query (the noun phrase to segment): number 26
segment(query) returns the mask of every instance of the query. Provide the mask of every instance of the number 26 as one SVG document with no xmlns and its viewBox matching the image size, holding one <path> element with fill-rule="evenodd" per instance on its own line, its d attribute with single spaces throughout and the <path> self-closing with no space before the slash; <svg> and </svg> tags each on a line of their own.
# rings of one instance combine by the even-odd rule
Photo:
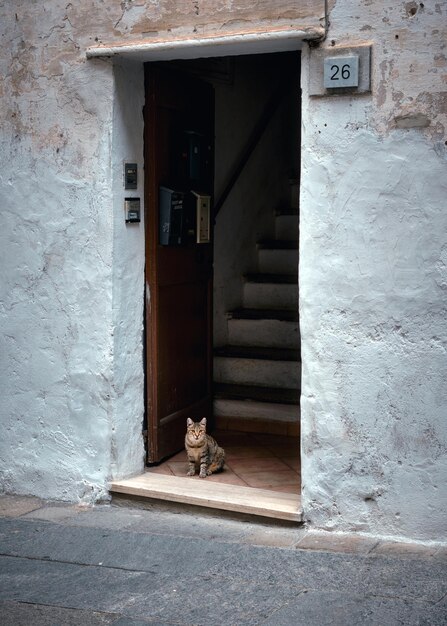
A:
<svg viewBox="0 0 447 626">
<path fill-rule="evenodd" d="M 344 64 L 341 68 L 341 75 L 342 79 L 348 79 L 350 76 L 350 65 L 348 64 Z M 331 66 L 331 71 L 333 71 L 333 73 L 330 78 L 332 80 L 338 80 L 341 78 L 337 75 L 340 73 L 340 66 L 335 64 Z"/>
</svg>

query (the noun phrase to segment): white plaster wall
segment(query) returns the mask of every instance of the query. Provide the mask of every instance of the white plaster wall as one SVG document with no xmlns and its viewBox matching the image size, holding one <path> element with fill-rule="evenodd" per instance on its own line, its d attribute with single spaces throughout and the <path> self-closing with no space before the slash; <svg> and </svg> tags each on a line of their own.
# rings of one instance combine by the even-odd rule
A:
<svg viewBox="0 0 447 626">
<path fill-rule="evenodd" d="M 366 42 L 373 43 L 373 95 L 354 97 L 309 98 L 303 71 L 304 110 L 301 215 L 300 305 L 303 361 L 303 501 L 306 518 L 314 526 L 438 540 L 445 529 L 446 302 L 447 274 L 446 207 L 446 115 L 445 2 L 329 1 L 331 23 L 325 47 Z M 142 225 L 125 227 L 122 218 L 121 162 L 124 158 L 141 159 L 141 66 L 114 67 L 109 60 L 85 60 L 85 49 L 99 40 L 141 39 L 147 20 L 134 29 L 125 12 L 136 9 L 130 4 L 92 2 L 90 7 L 55 0 L 40 3 L 0 1 L 1 76 L 0 101 L 0 395 L 1 399 L 0 482 L 3 491 L 60 499 L 91 501 L 105 496 L 108 478 L 137 472 L 142 466 L 142 345 Z"/>
<path fill-rule="evenodd" d="M 113 255 L 113 319 L 114 365 L 113 387 L 114 395 L 112 419 L 111 478 L 125 477 L 143 471 L 144 463 L 143 429 L 144 405 L 143 322 L 145 245 L 144 234 L 144 127 L 143 110 L 145 97 L 143 64 L 117 60 L 114 66 L 115 88 L 113 131 L 113 192 L 114 214 Z M 141 198 L 141 222 L 125 224 L 124 201 L 128 197 Z M 123 183 L 124 161 L 138 164 L 138 190 L 125 190 Z"/>
<path fill-rule="evenodd" d="M 300 307 L 303 370 L 302 387 L 302 458 L 303 504 L 307 521 L 315 527 L 340 530 L 355 529 L 370 533 L 426 540 L 445 540 L 447 457 L 446 452 L 447 380 L 447 254 L 446 41 L 447 5 L 443 3 L 344 1 L 331 2 L 329 33 L 324 48 L 372 42 L 372 95 L 310 97 L 307 92 L 307 74 L 303 71 L 303 151 L 301 200 Z M 311 51 L 305 50 L 303 67 L 307 65 Z"/>
<path fill-rule="evenodd" d="M 135 473 L 142 465 L 142 443 L 136 432 L 143 418 L 141 391 L 142 259 L 130 273 L 123 267 L 141 248 L 141 230 L 123 230 L 122 209 L 113 200 L 114 179 L 112 169 L 118 157 L 112 154 L 113 120 L 121 116 L 119 102 L 114 110 L 114 71 L 109 60 L 86 61 L 85 48 L 94 37 L 88 23 L 67 4 L 55 0 L 51 3 L 0 2 L 1 73 L 3 78 L 0 88 L 0 207 L 2 223 L 0 234 L 0 403 L 2 434 L 0 441 L 0 490 L 57 499 L 91 501 L 107 496 L 107 482 L 113 473 Z M 115 145 L 123 147 L 122 159 L 130 155 L 141 162 L 141 144 L 121 134 Z M 129 288 L 140 292 L 127 310 Z M 120 329 L 130 327 L 130 335 L 124 340 Z M 136 73 L 127 76 L 130 85 L 137 81 Z M 121 262 L 114 268 L 113 259 L 122 253 Z M 127 284 L 119 289 L 121 275 Z M 141 102 L 141 86 L 135 102 Z M 132 453 L 127 448 L 135 443 Z"/>
</svg>

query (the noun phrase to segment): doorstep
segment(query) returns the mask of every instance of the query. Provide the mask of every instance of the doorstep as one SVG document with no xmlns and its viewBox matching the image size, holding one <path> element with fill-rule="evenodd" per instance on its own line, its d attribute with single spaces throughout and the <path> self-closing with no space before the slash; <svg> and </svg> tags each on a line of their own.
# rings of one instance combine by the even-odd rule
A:
<svg viewBox="0 0 447 626">
<path fill-rule="evenodd" d="M 199 506 L 222 510 L 296 522 L 302 522 L 301 498 L 298 494 L 278 492 L 236 485 L 223 484 L 202 480 L 146 472 L 138 476 L 124 480 L 113 481 L 110 487 L 110 492 Z"/>
</svg>

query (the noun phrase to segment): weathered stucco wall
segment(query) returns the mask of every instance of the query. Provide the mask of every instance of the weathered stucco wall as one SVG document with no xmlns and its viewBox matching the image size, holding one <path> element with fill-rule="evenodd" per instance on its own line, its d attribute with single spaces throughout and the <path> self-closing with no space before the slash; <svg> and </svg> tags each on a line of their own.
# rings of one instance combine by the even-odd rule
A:
<svg viewBox="0 0 447 626">
<path fill-rule="evenodd" d="M 85 58 L 88 46 L 156 41 L 167 36 L 189 38 L 286 28 L 310 29 L 314 38 L 322 27 L 323 1 L 277 4 L 272 17 L 271 3 L 149 2 L 68 3 L 57 0 L 40 3 L 0 1 L 1 82 L 0 87 L 0 202 L 2 221 L 0 236 L 0 394 L 1 400 L 0 478 L 2 490 L 59 499 L 93 501 L 106 495 L 109 478 L 138 472 L 142 465 L 143 374 L 142 369 L 143 224 L 125 227 L 123 214 L 122 163 L 126 158 L 142 163 L 142 66 Z M 331 0 L 327 47 L 372 43 L 372 95 L 309 97 L 307 90 L 309 48 L 303 54 L 303 153 L 301 206 L 300 295 L 303 371 L 303 500 L 306 518 L 315 526 L 439 540 L 445 527 L 446 440 L 446 291 L 447 287 L 446 129 L 445 3 Z"/>
<path fill-rule="evenodd" d="M 143 198 L 143 86 L 142 63 L 86 59 L 87 48 L 105 41 L 117 44 L 156 40 L 158 36 L 194 37 L 262 30 L 267 20 L 273 29 L 293 26 L 321 31 L 322 1 L 304 2 L 297 8 L 287 1 L 276 7 L 274 17 L 267 3 L 253 3 L 127 2 L 92 2 L 87 6 L 55 0 L 43 3 L 0 2 L 1 72 L 1 157 L 0 188 L 3 225 L 1 236 L 1 406 L 4 435 L 0 443 L 1 489 L 53 498 L 94 500 L 105 495 L 109 478 L 136 473 L 142 469 L 143 371 L 142 344 L 144 251 L 143 225 L 124 225 L 123 197 L 135 194 Z M 133 194 L 123 192 L 122 168 L 126 159 L 139 163 L 139 189 Z"/>
<path fill-rule="evenodd" d="M 114 65 L 115 87 L 112 152 L 114 225 L 113 230 L 113 353 L 114 357 L 111 462 L 111 478 L 128 476 L 144 470 L 144 450 L 142 438 L 144 409 L 143 323 L 145 250 L 144 231 L 144 121 L 143 116 L 144 96 L 144 76 L 143 65 L 118 59 Z M 128 197 L 140 198 L 142 223 L 125 224 L 124 201 Z M 138 163 L 138 189 L 125 191 L 123 184 L 123 162 Z"/>
<path fill-rule="evenodd" d="M 154 2 L 147 0 L 75 3 L 52 0 L 41 4 L 17 0 L 13 2 L 0 1 L 1 82 L 0 87 L 1 147 L 0 195 L 2 218 L 0 255 L 1 389 L 0 489 L 7 491 L 61 499 L 90 501 L 106 496 L 108 479 L 136 473 L 142 469 L 143 371 L 142 346 L 144 245 L 143 225 L 124 225 L 123 202 L 125 195 L 143 195 L 143 122 L 141 111 L 144 96 L 141 64 L 86 59 L 86 50 L 103 42 L 116 45 L 149 42 L 174 37 L 193 38 L 264 31 L 266 24 L 277 30 L 295 28 L 310 32 L 314 37 L 323 32 L 323 0 L 308 0 L 297 4 L 286 0 L 277 4 L 273 15 L 269 2 Z M 136 194 L 123 193 L 122 168 L 125 158 L 139 163 L 141 180 Z"/>
<path fill-rule="evenodd" d="M 296 30 L 314 37 L 316 33 L 324 34 L 324 0 L 277 0 L 273 3 L 269 0 L 225 0 L 160 0 L 156 2 L 152 0 L 127 0 L 123 2 L 110 2 L 105 6 L 98 2 L 88 14 L 82 6 L 69 5 L 73 15 L 82 14 L 89 24 L 95 24 L 94 35 L 92 45 L 127 45 L 144 42 L 154 42 L 177 39 L 193 39 L 207 37 L 218 37 L 248 33 L 261 33 L 271 30 Z"/>
<path fill-rule="evenodd" d="M 0 236 L 0 312 L 1 338 L 0 384 L 2 436 L 0 440 L 0 488 L 5 491 L 60 499 L 92 501 L 107 495 L 107 481 L 113 473 L 129 474 L 142 468 L 142 343 L 141 339 L 143 283 L 142 224 L 126 232 L 123 213 L 122 160 L 128 156 L 142 164 L 141 86 L 135 89 L 135 72 L 115 74 L 111 62 L 102 60 L 86 61 L 85 53 L 92 31 L 85 12 L 84 19 L 70 13 L 72 5 L 55 1 L 50 3 L 7 2 L 0 4 L 1 73 L 0 198 L 2 225 Z M 131 106 L 128 110 L 115 98 L 115 94 L 132 93 L 133 107 L 140 105 L 139 116 Z M 139 134 L 138 142 L 122 130 L 131 118 Z M 137 294 L 129 303 L 128 289 L 134 289 Z"/>
<path fill-rule="evenodd" d="M 447 380 L 447 291 L 447 124 L 446 3 L 346 1 L 336 0 L 330 8 L 330 26 L 324 50 L 364 43 L 372 43 L 372 94 L 309 97 L 308 76 L 303 71 L 303 147 L 300 261 L 300 304 L 303 367 L 302 398 L 302 451 L 303 499 L 306 518 L 315 526 L 341 530 L 351 529 L 423 539 L 443 539 L 445 535 L 447 460 L 446 452 Z M 303 60 L 303 68 L 313 51 L 307 48 Z"/>
</svg>

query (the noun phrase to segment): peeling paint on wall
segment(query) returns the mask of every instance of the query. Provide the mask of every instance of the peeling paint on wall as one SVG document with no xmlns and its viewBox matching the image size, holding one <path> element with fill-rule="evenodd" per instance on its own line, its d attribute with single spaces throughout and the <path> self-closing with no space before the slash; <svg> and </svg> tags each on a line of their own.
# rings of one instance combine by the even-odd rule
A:
<svg viewBox="0 0 447 626">
<path fill-rule="evenodd" d="M 157 41 L 175 37 L 182 38 L 218 36 L 248 32 L 263 32 L 270 29 L 292 29 L 313 31 L 316 27 L 323 33 L 321 21 L 324 16 L 324 0 L 307 0 L 303 2 L 296 2 L 292 0 L 279 0 L 273 4 L 269 0 L 247 1 L 196 0 L 192 2 L 183 0 L 163 0 L 155 2 L 141 0 L 140 2 L 115 3 L 113 23 L 113 32 L 110 32 L 110 21 L 105 22 L 98 17 L 97 42 L 107 44 L 125 37 L 126 42 L 146 40 Z"/>
</svg>

